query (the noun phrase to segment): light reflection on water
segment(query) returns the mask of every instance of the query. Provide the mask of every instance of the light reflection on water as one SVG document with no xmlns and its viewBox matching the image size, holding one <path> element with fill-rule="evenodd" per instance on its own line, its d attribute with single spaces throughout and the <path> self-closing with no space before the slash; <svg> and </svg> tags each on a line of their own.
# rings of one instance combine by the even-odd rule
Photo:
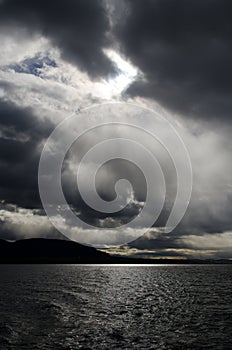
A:
<svg viewBox="0 0 232 350">
<path fill-rule="evenodd" d="M 119 265 L 115 266 L 63 265 L 1 265 L 0 270 L 1 281 L 0 298 L 0 348 L 6 350 L 10 349 L 27 350 L 39 349 L 46 350 L 54 349 L 58 350 L 93 349 L 232 349 L 232 296 L 231 292 L 232 278 L 232 266 L 220 265 L 159 265 L 151 266 L 137 265 L 131 266 Z"/>
</svg>

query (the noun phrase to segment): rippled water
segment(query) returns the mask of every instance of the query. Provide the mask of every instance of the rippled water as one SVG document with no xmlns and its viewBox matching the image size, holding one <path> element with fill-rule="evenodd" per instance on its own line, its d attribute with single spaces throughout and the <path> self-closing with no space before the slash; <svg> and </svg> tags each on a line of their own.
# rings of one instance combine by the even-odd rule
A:
<svg viewBox="0 0 232 350">
<path fill-rule="evenodd" d="M 22 350 L 45 349 L 67 350 L 82 349 L 205 349 L 232 349 L 232 266 L 112 266 L 43 265 L 1 265 L 0 270 L 1 285 L 0 294 L 0 348 L 4 350 L 13 349 Z"/>
</svg>

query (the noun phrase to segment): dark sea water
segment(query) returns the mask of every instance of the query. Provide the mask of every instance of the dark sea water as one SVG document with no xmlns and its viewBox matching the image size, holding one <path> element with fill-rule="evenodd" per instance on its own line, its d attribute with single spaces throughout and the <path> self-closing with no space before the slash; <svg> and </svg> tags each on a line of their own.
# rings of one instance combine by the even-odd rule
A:
<svg viewBox="0 0 232 350">
<path fill-rule="evenodd" d="M 195 266 L 90 266 L 65 265 L 0 265 L 1 286 L 0 291 L 0 348 L 4 350 L 12 349 L 23 350 L 41 349 L 45 350 L 104 349 L 184 349 L 232 349 L 232 266 L 221 265 Z"/>
</svg>

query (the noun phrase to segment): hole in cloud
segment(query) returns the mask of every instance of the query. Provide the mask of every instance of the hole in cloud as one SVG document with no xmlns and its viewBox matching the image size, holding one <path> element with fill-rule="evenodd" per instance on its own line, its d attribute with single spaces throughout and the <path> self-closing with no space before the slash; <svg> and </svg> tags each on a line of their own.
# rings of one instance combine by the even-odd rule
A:
<svg viewBox="0 0 232 350">
<path fill-rule="evenodd" d="M 103 81 L 99 86 L 99 90 L 101 91 L 101 96 L 107 99 L 112 99 L 110 98 L 121 96 L 122 92 L 126 90 L 133 81 L 135 81 L 138 75 L 138 69 L 134 66 L 127 60 L 118 53 L 110 49 L 105 49 L 104 52 L 107 57 L 112 61 L 118 70 L 118 74 L 113 77 Z"/>
</svg>

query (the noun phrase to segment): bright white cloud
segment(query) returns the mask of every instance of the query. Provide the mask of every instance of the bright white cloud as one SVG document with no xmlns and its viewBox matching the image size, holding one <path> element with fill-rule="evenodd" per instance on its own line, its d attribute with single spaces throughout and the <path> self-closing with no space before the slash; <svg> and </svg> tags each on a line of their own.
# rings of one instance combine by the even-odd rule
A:
<svg viewBox="0 0 232 350">
<path fill-rule="evenodd" d="M 199 249 L 211 249 L 217 250 L 224 249 L 228 250 L 228 249 L 232 251 L 232 233 L 231 231 L 227 231 L 222 233 L 206 234 L 206 233 L 199 235 L 189 235 L 181 237 L 176 241 L 181 245 L 185 244 L 184 245 L 190 248 Z"/>
<path fill-rule="evenodd" d="M 15 239 L 35 238 L 39 237 L 50 238 L 57 238 L 59 235 L 55 233 L 54 229 L 46 216 L 37 215 L 34 210 L 18 208 L 16 206 L 9 211 L 9 208 L 3 209 L 0 210 L 0 219 L 2 235 L 4 235 L 4 238 Z"/>
</svg>

